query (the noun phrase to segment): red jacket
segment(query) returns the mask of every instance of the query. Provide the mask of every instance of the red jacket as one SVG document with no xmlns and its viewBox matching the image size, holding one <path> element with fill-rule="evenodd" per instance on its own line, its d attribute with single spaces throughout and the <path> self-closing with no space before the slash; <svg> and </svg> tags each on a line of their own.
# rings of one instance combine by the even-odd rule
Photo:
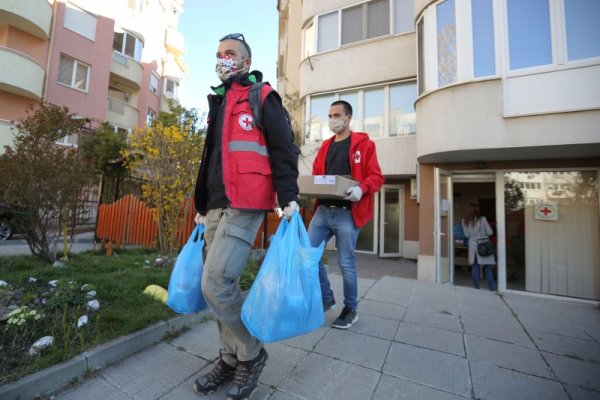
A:
<svg viewBox="0 0 600 400">
<path fill-rule="evenodd" d="M 360 183 L 359 185 L 363 193 L 360 201 L 353 203 L 351 209 L 355 225 L 361 227 L 368 223 L 373 217 L 373 194 L 378 191 L 384 183 L 384 179 L 377 158 L 375 144 L 366 133 L 358 132 L 351 132 L 350 139 L 350 152 L 349 157 L 352 177 Z M 313 163 L 312 175 L 326 175 L 326 156 L 331 144 L 335 139 L 335 135 L 329 139 L 324 141 Z M 318 201 L 315 201 L 315 209 L 318 205 Z"/>
</svg>

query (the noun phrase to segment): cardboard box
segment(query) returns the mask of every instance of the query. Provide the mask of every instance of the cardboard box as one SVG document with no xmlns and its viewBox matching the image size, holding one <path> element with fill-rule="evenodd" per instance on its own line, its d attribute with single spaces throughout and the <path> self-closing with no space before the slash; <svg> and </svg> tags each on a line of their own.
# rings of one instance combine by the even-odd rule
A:
<svg viewBox="0 0 600 400">
<path fill-rule="evenodd" d="M 305 197 L 325 199 L 342 199 L 347 196 L 346 191 L 350 187 L 358 185 L 359 182 L 351 178 L 339 175 L 319 175 L 317 176 L 309 175 L 299 176 L 298 181 L 300 194 Z"/>
</svg>

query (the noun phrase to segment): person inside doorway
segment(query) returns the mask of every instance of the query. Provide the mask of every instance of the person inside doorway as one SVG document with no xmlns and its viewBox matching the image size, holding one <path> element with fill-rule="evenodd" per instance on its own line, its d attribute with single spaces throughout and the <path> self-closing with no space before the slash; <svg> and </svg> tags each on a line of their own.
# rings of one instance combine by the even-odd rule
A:
<svg viewBox="0 0 600 400">
<path fill-rule="evenodd" d="M 468 240 L 468 261 L 472 268 L 471 275 L 474 288 L 480 289 L 481 271 L 480 267 L 482 268 L 490 291 L 495 291 L 496 287 L 493 270 L 496 262 L 493 254 L 489 256 L 482 256 L 477 253 L 478 242 L 482 239 L 489 239 L 489 236 L 493 234 L 493 230 L 485 217 L 480 215 L 480 209 L 476 204 L 470 203 L 465 216 L 462 221 L 464 235 Z"/>
</svg>

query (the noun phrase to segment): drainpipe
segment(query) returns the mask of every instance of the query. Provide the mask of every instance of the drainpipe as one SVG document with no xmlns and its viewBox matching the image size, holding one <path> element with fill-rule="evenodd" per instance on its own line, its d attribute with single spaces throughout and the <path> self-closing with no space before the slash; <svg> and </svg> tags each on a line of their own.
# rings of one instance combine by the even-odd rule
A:
<svg viewBox="0 0 600 400">
<path fill-rule="evenodd" d="M 49 77 L 49 73 L 51 61 L 52 61 L 53 39 L 56 21 L 57 10 L 58 6 L 58 0 L 54 0 L 52 7 L 53 7 L 51 24 L 47 59 L 44 81 L 42 91 L 42 100 L 45 100 L 45 96 L 46 96 Z"/>
</svg>

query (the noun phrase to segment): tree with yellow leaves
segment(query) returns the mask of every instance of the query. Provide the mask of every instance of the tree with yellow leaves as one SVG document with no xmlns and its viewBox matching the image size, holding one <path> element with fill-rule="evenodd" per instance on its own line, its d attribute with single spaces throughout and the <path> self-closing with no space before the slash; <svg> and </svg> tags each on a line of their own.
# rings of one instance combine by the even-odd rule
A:
<svg viewBox="0 0 600 400">
<path fill-rule="evenodd" d="M 190 218 L 188 207 L 183 207 L 186 199 L 192 195 L 204 140 L 204 132 L 197 128 L 198 117 L 195 110 L 188 110 L 179 106 L 171 107 L 171 114 L 163 114 L 146 129 L 136 131 L 130 136 L 129 145 L 123 154 L 128 169 L 143 180 L 142 190 L 145 200 L 156 209 L 155 216 L 158 227 L 158 242 L 162 255 L 174 255 L 179 249 L 181 232 L 178 232 L 178 227 L 183 226 L 182 222 Z"/>
</svg>

